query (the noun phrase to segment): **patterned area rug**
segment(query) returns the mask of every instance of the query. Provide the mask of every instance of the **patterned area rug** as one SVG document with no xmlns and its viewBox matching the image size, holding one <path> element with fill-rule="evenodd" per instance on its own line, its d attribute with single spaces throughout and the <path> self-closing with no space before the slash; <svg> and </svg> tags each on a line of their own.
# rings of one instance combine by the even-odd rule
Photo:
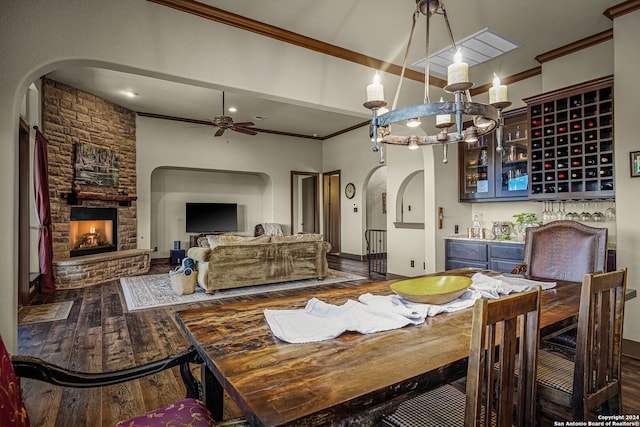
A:
<svg viewBox="0 0 640 427">
<path fill-rule="evenodd" d="M 301 288 L 337 283 L 346 281 L 366 279 L 365 277 L 330 269 L 329 274 L 324 280 L 312 279 L 251 286 L 217 291 L 214 295 L 207 295 L 202 288 L 197 287 L 195 293 L 186 295 L 177 295 L 172 288 L 168 274 L 147 275 L 127 277 L 120 279 L 128 310 L 131 311 L 155 307 L 218 299 Z"/>
<path fill-rule="evenodd" d="M 22 325 L 63 320 L 67 319 L 68 316 L 73 305 L 73 301 L 36 305 L 24 307 L 20 312 L 26 312 L 20 321 L 18 325 Z"/>
</svg>

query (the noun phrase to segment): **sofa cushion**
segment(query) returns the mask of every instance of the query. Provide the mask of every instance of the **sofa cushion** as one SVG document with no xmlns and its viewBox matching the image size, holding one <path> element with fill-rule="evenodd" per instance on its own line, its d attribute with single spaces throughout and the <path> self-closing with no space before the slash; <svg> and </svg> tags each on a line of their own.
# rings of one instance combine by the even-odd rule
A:
<svg viewBox="0 0 640 427">
<path fill-rule="evenodd" d="M 275 243 L 298 242 L 304 242 L 323 241 L 323 235 L 315 233 L 302 233 L 286 236 L 271 236 L 271 242 Z"/>
<path fill-rule="evenodd" d="M 209 243 L 210 248 L 212 249 L 218 246 L 229 245 L 248 244 L 269 243 L 271 240 L 271 236 L 267 235 L 264 235 L 256 237 L 251 237 L 232 235 L 210 235 L 207 236 Z"/>
</svg>

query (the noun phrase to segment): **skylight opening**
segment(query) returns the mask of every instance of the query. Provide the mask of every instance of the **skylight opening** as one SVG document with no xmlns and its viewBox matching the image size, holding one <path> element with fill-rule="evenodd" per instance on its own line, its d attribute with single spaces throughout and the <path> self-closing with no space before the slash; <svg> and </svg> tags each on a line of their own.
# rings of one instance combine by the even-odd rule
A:
<svg viewBox="0 0 640 427">
<path fill-rule="evenodd" d="M 486 62 L 521 46 L 513 41 L 488 28 L 484 29 L 461 40 L 456 42 L 456 46 L 460 48 L 465 61 L 471 67 Z M 453 61 L 453 57 L 454 53 L 451 44 L 445 48 L 430 55 L 429 60 L 430 73 L 436 75 L 447 78 L 447 68 Z M 424 58 L 412 64 L 412 67 L 424 71 L 425 67 L 425 60 Z"/>
</svg>

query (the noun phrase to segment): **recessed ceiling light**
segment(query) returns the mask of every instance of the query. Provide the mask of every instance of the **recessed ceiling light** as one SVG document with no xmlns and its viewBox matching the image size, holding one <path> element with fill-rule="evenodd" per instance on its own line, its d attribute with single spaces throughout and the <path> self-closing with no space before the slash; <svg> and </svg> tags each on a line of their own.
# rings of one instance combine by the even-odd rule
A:
<svg viewBox="0 0 640 427">
<path fill-rule="evenodd" d="M 235 107 L 229 107 L 228 110 L 229 112 L 233 113 L 237 112 L 237 108 Z"/>
<path fill-rule="evenodd" d="M 259 115 L 255 115 L 252 120 L 261 121 L 266 119 L 266 116 Z"/>
<path fill-rule="evenodd" d="M 130 98 L 133 98 L 139 96 L 139 94 L 133 91 L 127 90 L 126 90 L 122 92 L 124 95 Z"/>
</svg>

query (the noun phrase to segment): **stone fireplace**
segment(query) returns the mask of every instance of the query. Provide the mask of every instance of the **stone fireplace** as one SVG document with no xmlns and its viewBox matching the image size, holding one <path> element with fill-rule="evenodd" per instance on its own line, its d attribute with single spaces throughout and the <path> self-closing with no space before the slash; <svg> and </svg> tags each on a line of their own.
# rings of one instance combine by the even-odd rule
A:
<svg viewBox="0 0 640 427">
<path fill-rule="evenodd" d="M 90 286 L 122 277 L 145 273 L 149 270 L 151 249 L 137 249 L 136 164 L 136 113 L 88 93 L 44 77 L 42 83 L 42 131 L 48 141 L 49 175 L 49 187 L 52 221 L 53 259 L 54 282 L 57 290 Z M 117 155 L 118 164 L 106 163 L 108 167 L 117 166 L 118 174 L 109 176 L 115 179 L 88 181 L 85 175 L 91 172 L 94 165 L 99 173 L 104 163 L 90 164 L 84 169 L 78 163 L 78 155 L 81 150 L 93 150 L 99 153 Z"/>
<path fill-rule="evenodd" d="M 70 257 L 80 256 L 115 251 L 117 250 L 117 208 L 97 208 L 71 207 L 69 233 Z"/>
</svg>

